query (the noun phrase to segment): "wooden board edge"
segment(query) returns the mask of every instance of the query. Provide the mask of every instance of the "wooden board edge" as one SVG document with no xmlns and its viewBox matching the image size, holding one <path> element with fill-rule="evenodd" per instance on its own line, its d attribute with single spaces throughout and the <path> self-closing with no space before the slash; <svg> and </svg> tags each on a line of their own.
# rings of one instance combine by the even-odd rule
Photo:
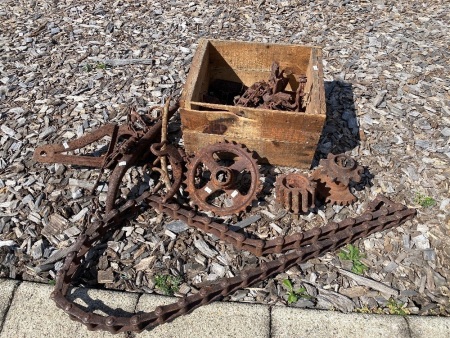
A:
<svg viewBox="0 0 450 338">
<path fill-rule="evenodd" d="M 216 111 L 220 112 L 220 111 L 233 113 L 234 114 L 239 115 L 243 112 L 248 111 L 254 113 L 270 113 L 289 114 L 294 115 L 298 114 L 309 115 L 318 115 L 305 112 L 286 111 L 280 110 L 274 110 L 258 108 L 247 107 L 226 105 L 220 104 L 207 103 L 205 102 L 191 101 L 191 106 L 197 106 L 212 109 L 214 109 L 209 111 L 207 110 L 201 110 L 189 108 L 185 108 L 185 112 L 191 111 L 209 113 Z"/>
<path fill-rule="evenodd" d="M 200 136 L 215 137 L 219 137 L 223 139 L 227 139 L 227 136 L 230 140 L 228 141 L 232 141 L 235 139 L 241 139 L 250 141 L 255 140 L 256 140 L 255 138 L 248 138 L 242 135 L 238 136 L 224 135 L 222 134 L 212 134 L 194 130 L 182 130 L 183 136 L 183 138 L 185 134 L 195 134 Z M 276 140 L 265 138 L 256 138 L 260 141 L 271 143 L 288 144 L 300 144 L 297 142 L 282 140 Z M 311 133 L 311 136 L 313 136 L 311 146 L 312 146 L 316 147 L 321 135 L 318 133 Z M 308 146 L 310 145 L 309 143 Z"/>
<path fill-rule="evenodd" d="M 322 57 L 322 51 L 321 47 L 316 49 L 317 53 L 317 60 L 319 83 L 318 82 L 319 101 L 320 104 L 319 109 L 319 114 L 323 114 L 326 115 L 326 99 L 325 94 L 324 79 L 324 75 Z"/>
<path fill-rule="evenodd" d="M 258 159 L 260 163 L 269 163 L 272 165 L 309 169 L 313 161 L 315 150 L 317 146 L 318 140 L 316 144 L 306 147 L 297 143 L 281 142 L 270 141 L 241 138 L 236 138 L 231 140 L 244 145 L 251 151 L 255 151 L 258 155 Z M 222 135 L 209 134 L 190 132 L 183 135 L 185 148 L 187 155 L 194 155 L 201 149 L 206 146 L 219 142 L 223 142 L 228 139 Z"/>
<path fill-rule="evenodd" d="M 231 43 L 244 44 L 250 45 L 248 44 L 269 45 L 279 46 L 294 47 L 317 48 L 321 48 L 320 46 L 312 45 L 289 44 L 281 43 L 274 43 L 256 42 L 250 41 L 234 40 L 214 39 L 205 39 L 213 45 L 218 44 L 227 44 Z"/>
<path fill-rule="evenodd" d="M 180 107 L 191 108 L 191 103 L 193 100 L 193 96 L 197 80 L 199 77 L 201 69 L 207 50 L 209 43 L 209 39 L 200 39 L 199 44 L 197 48 L 191 63 L 190 69 L 183 88 L 183 92 L 180 99 Z"/>
</svg>

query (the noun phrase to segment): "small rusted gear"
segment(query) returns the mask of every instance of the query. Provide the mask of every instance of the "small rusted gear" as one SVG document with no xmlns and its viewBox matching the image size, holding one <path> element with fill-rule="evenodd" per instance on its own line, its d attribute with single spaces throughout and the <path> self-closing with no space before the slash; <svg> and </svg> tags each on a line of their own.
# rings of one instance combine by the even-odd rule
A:
<svg viewBox="0 0 450 338">
<path fill-rule="evenodd" d="M 330 153 L 327 157 L 327 159 L 320 160 L 319 167 L 313 172 L 312 177 L 317 183 L 317 193 L 324 198 L 326 202 L 343 206 L 346 206 L 351 204 L 358 199 L 350 192 L 349 185 L 351 181 L 357 183 L 361 181 L 362 175 L 364 169 L 352 158 L 344 154 L 335 155 Z"/>
<path fill-rule="evenodd" d="M 291 174 L 280 175 L 277 177 L 276 184 L 276 202 L 282 207 L 296 215 L 307 212 L 310 207 L 315 208 L 316 186 L 318 185 L 308 177 L 298 173 L 289 173 Z"/>
<path fill-rule="evenodd" d="M 186 184 L 186 189 L 193 203 L 200 209 L 204 211 L 210 211 L 219 216 L 224 216 L 238 213 L 245 210 L 255 198 L 261 187 L 259 179 L 259 170 L 258 165 L 249 150 L 240 144 L 226 142 L 224 143 L 217 143 L 201 149 L 195 157 L 189 161 L 185 184 Z"/>
</svg>

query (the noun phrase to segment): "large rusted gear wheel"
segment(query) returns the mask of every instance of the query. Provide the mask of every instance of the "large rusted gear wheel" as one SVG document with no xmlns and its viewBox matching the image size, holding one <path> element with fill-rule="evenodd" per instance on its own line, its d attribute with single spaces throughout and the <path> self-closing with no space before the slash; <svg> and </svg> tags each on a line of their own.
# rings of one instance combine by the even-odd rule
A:
<svg viewBox="0 0 450 338">
<path fill-rule="evenodd" d="M 219 216 L 224 216 L 238 213 L 245 210 L 255 198 L 260 189 L 261 185 L 259 179 L 259 167 L 249 150 L 242 145 L 234 143 L 217 143 L 206 147 L 200 150 L 196 156 L 189 162 L 186 177 L 186 189 L 193 203 L 200 209 L 204 211 L 210 211 Z"/>
<path fill-rule="evenodd" d="M 315 205 L 316 189 L 317 184 L 308 177 L 298 173 L 289 173 L 291 174 L 280 175 L 277 177 L 276 184 L 276 200 L 279 205 L 295 215 L 302 213 L 306 213 L 310 208 L 314 208 Z"/>
<path fill-rule="evenodd" d="M 312 177 L 317 183 L 317 191 L 319 195 L 325 198 L 325 202 L 335 205 L 347 206 L 355 202 L 358 199 L 350 192 L 349 185 L 351 181 L 357 183 L 361 181 L 362 175 L 364 169 L 352 158 L 344 154 L 335 155 L 330 153 L 327 157 L 327 159 L 320 160 L 319 167 L 312 173 Z"/>
</svg>

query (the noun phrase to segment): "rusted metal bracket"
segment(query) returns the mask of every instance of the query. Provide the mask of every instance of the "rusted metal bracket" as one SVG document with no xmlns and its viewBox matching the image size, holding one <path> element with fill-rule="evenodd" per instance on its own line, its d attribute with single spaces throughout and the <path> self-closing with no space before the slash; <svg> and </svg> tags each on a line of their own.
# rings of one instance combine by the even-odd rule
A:
<svg viewBox="0 0 450 338">
<path fill-rule="evenodd" d="M 83 136 L 73 141 L 65 142 L 62 144 L 53 144 L 40 146 L 35 149 L 33 159 L 39 162 L 46 163 L 59 163 L 69 165 L 75 165 L 86 166 L 96 168 L 100 168 L 105 167 L 105 162 L 114 149 L 120 136 L 131 136 L 127 126 L 119 126 L 116 124 L 110 123 L 112 124 L 107 124 L 94 131 Z M 99 141 L 106 136 L 112 137 L 107 151 L 105 155 L 98 157 L 79 155 L 70 155 L 65 153 L 79 150 L 84 147 Z"/>
<path fill-rule="evenodd" d="M 280 69 L 278 62 L 273 62 L 270 76 L 267 82 L 265 81 L 259 81 L 250 86 L 242 95 L 235 98 L 234 103 L 237 106 L 289 111 L 299 111 L 303 106 L 303 101 L 305 84 L 307 80 L 306 75 L 300 75 L 298 78 L 298 86 L 295 92 L 286 91 L 286 87 L 289 82 L 289 78 L 284 75 L 291 75 L 291 71 L 281 70 Z"/>
</svg>

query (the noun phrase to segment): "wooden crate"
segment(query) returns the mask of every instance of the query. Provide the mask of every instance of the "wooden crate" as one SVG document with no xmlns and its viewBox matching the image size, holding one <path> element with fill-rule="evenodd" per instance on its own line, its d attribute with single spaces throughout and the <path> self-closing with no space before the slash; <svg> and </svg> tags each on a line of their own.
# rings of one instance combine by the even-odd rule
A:
<svg viewBox="0 0 450 338">
<path fill-rule="evenodd" d="M 183 92 L 180 111 L 185 149 L 191 155 L 207 145 L 226 140 L 241 143 L 257 153 L 262 160 L 274 165 L 302 168 L 310 168 L 325 120 L 326 113 L 321 52 L 320 48 L 296 45 L 272 44 L 214 40 L 201 40 L 193 59 Z M 273 61 L 277 61 L 282 69 L 289 68 L 295 75 L 306 74 L 305 98 L 306 106 L 304 112 L 294 112 L 244 107 L 206 102 L 205 97 L 208 93 L 211 84 L 216 80 L 239 82 L 249 87 L 257 81 L 268 80 Z M 294 76 L 290 76 L 288 90 L 294 90 L 299 86 Z"/>
</svg>

